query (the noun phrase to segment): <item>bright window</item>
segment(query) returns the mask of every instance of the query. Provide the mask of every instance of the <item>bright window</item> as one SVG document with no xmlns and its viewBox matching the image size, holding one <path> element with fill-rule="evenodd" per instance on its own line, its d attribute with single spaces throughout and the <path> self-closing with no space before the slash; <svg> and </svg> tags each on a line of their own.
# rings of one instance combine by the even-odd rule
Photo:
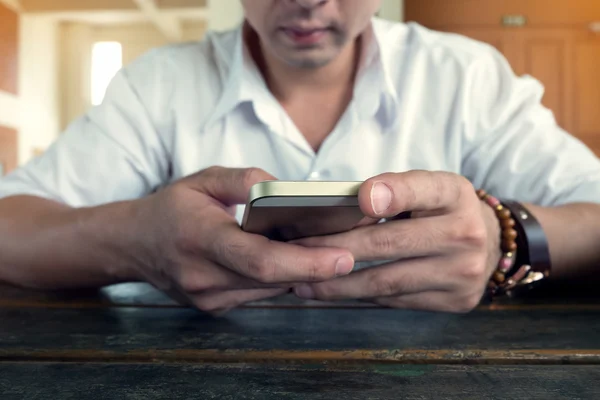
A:
<svg viewBox="0 0 600 400">
<path fill-rule="evenodd" d="M 122 45 L 118 42 L 98 42 L 93 45 L 92 51 L 91 74 L 91 100 L 93 105 L 97 105 L 101 103 L 105 95 L 106 90 L 110 82 L 118 71 L 122 68 Z"/>
</svg>

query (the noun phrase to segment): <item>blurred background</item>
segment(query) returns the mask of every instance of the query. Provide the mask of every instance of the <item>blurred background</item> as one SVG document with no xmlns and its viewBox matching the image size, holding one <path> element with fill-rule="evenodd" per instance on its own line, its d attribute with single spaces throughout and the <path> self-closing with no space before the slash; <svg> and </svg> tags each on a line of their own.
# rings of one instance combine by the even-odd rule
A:
<svg viewBox="0 0 600 400">
<path fill-rule="evenodd" d="M 58 137 L 69 122 L 102 99 L 107 84 L 117 70 L 149 49 L 169 43 L 200 40 L 208 29 L 221 30 L 235 26 L 241 19 L 242 11 L 238 0 L 0 0 L 0 161 L 1 175 L 41 153 Z M 506 56 L 518 74 L 531 74 L 540 80 L 546 88 L 544 103 L 553 110 L 560 125 L 581 139 L 600 156 L 600 0 L 384 0 L 379 16 L 396 21 L 414 21 L 434 29 L 459 33 L 493 44 Z"/>
</svg>

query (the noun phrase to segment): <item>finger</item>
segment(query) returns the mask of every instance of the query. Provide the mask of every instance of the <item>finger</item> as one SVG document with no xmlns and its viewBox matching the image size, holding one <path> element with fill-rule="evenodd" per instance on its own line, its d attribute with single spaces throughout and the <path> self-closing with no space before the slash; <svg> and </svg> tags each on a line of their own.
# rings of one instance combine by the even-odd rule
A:
<svg viewBox="0 0 600 400">
<path fill-rule="evenodd" d="M 250 279 L 223 266 L 217 264 L 208 260 L 204 260 L 199 264 L 192 262 L 184 267 L 177 278 L 178 285 L 184 292 L 194 294 L 210 291 L 239 290 L 242 289 L 270 289 L 288 287 L 289 285 L 278 283 L 263 283 Z"/>
<path fill-rule="evenodd" d="M 409 211 L 423 211 L 442 210 L 448 212 L 457 208 L 460 204 L 459 200 L 464 192 L 468 192 L 476 199 L 475 191 L 469 181 L 459 175 L 443 172 L 412 171 L 404 173 L 391 173 L 383 174 L 368 180 L 362 185 L 359 194 L 359 204 L 364 214 L 371 217 L 388 218 Z"/>
<path fill-rule="evenodd" d="M 246 277 L 265 283 L 315 282 L 349 274 L 354 266 L 354 259 L 349 250 L 341 248 L 311 248 L 270 240 L 263 236 L 243 232 L 234 220 L 230 222 L 220 222 L 218 228 L 201 237 L 211 238 L 210 242 L 205 243 L 207 253 L 213 262 L 224 266 Z M 210 224 L 206 224 L 206 228 L 210 229 Z"/>
<path fill-rule="evenodd" d="M 473 310 L 480 304 L 483 297 L 479 292 L 475 292 L 458 296 L 454 293 L 441 291 L 426 292 L 394 297 L 389 297 L 377 298 L 372 301 L 375 303 L 387 307 L 420 311 L 440 312 L 451 313 L 467 313 Z"/>
<path fill-rule="evenodd" d="M 377 224 L 382 220 L 377 218 L 364 217 L 355 227 L 356 228 L 364 226 L 368 226 Z"/>
<path fill-rule="evenodd" d="M 236 290 L 209 292 L 194 296 L 192 296 L 192 301 L 194 306 L 203 311 L 221 315 L 225 310 L 229 310 L 240 306 L 246 303 L 254 301 L 266 299 L 282 295 L 288 293 L 288 289 L 255 289 L 251 290 Z"/>
<path fill-rule="evenodd" d="M 219 201 L 226 205 L 244 204 L 247 200 L 252 186 L 258 183 L 277 179 L 262 169 L 254 168 L 240 169 L 217 167 L 212 167 L 185 178 L 180 182 Z"/>
<path fill-rule="evenodd" d="M 309 285 L 298 286 L 294 290 L 297 296 L 302 298 L 329 301 L 357 299 L 364 299 L 421 293 L 428 291 L 447 291 L 452 290 L 458 285 L 453 279 L 444 274 L 438 259 L 424 258 L 409 261 L 392 263 L 380 266 L 363 269 L 350 275 L 333 280 Z"/>
<path fill-rule="evenodd" d="M 346 248 L 352 253 L 357 262 L 364 261 L 398 260 L 429 256 L 434 256 L 456 251 L 459 246 L 464 246 L 461 241 L 462 236 L 459 230 L 461 226 L 455 223 L 454 217 L 448 216 L 432 218 L 391 221 L 375 225 L 362 227 L 338 234 L 319 237 L 312 237 L 294 241 L 294 243 L 307 247 L 321 247 Z"/>
</svg>

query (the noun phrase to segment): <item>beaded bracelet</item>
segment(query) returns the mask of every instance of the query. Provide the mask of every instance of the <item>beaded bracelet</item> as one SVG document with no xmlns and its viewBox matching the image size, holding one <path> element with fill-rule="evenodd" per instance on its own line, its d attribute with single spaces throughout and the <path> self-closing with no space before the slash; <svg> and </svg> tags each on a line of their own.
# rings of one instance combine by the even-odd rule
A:
<svg viewBox="0 0 600 400">
<path fill-rule="evenodd" d="M 496 215 L 499 220 L 501 228 L 501 245 L 502 255 L 496 269 L 491 278 L 488 284 L 486 295 L 491 298 L 504 294 L 511 295 L 513 289 L 519 286 L 529 285 L 544 278 L 544 274 L 532 270 L 532 266 L 527 264 L 521 265 L 516 265 L 517 253 L 518 248 L 517 241 L 517 232 L 515 228 L 516 222 L 510 210 L 503 205 L 498 199 L 490 195 L 483 190 L 477 190 L 477 196 L 494 210 Z"/>
</svg>

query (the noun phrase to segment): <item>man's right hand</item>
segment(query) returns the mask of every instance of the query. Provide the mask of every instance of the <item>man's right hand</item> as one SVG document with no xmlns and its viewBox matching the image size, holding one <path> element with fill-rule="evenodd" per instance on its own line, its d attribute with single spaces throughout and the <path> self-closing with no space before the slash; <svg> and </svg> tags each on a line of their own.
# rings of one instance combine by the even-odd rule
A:
<svg viewBox="0 0 600 400">
<path fill-rule="evenodd" d="M 349 274 L 354 266 L 354 261 L 349 250 L 334 248 L 307 248 L 296 245 L 272 241 L 262 236 L 243 232 L 236 220 L 234 214 L 235 206 L 246 202 L 251 186 L 259 182 L 276 179 L 260 169 L 233 169 L 212 167 L 181 180 L 159 192 L 136 202 L 134 235 L 139 239 L 132 255 L 133 276 L 150 283 L 169 294 L 176 300 L 187 303 L 207 312 L 216 313 L 233 308 L 248 302 L 276 296 L 289 291 L 294 284 L 322 281 Z"/>
</svg>

